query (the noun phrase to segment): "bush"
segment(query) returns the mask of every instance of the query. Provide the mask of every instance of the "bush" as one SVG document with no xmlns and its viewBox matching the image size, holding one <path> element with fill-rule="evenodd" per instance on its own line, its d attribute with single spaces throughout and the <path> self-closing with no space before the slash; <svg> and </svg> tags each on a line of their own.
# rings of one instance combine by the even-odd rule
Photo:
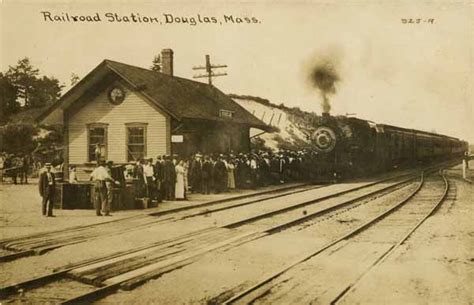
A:
<svg viewBox="0 0 474 305">
<path fill-rule="evenodd" d="M 255 137 L 251 139 L 251 151 L 257 151 L 268 150 L 269 148 L 265 146 L 265 140 L 260 138 L 261 137 Z"/>
<path fill-rule="evenodd" d="M 1 130 L 2 144 L 2 151 L 9 153 L 17 154 L 21 153 L 25 154 L 31 153 L 35 149 L 36 145 L 34 140 L 34 136 L 36 136 L 38 131 L 36 127 L 32 124 L 26 123 L 10 123 L 3 126 Z"/>
<path fill-rule="evenodd" d="M 17 155 L 22 154 L 26 154 L 31 155 L 35 161 L 48 162 L 54 162 L 56 165 L 62 163 L 63 159 L 62 155 L 63 145 L 63 132 L 62 127 L 54 126 L 37 126 L 31 123 L 21 123 L 12 123 L 2 126 L 0 134 L 2 146 L 0 150 L 8 153 Z"/>
<path fill-rule="evenodd" d="M 59 126 L 42 126 L 38 129 L 40 129 L 42 135 L 35 138 L 35 149 L 33 153 L 33 156 L 36 160 L 44 162 L 50 162 L 54 164 L 52 165 L 57 165 L 63 163 L 63 128 Z"/>
</svg>

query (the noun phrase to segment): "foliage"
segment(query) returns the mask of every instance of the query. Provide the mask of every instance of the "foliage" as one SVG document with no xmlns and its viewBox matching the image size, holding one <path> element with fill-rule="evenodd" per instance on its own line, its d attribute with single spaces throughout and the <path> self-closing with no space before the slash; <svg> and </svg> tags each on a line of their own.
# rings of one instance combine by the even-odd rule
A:
<svg viewBox="0 0 474 305">
<path fill-rule="evenodd" d="M 259 97 L 247 95 L 229 94 L 227 95 L 231 98 L 243 99 L 252 100 L 264 105 L 268 105 L 277 106 L 272 104 L 271 103 L 268 99 L 266 99 Z"/>
<path fill-rule="evenodd" d="M 259 137 L 252 137 L 250 145 L 251 151 L 270 151 L 271 149 L 269 147 L 265 146 L 265 140 Z"/>
<path fill-rule="evenodd" d="M 31 154 L 35 160 L 45 162 L 54 162 L 59 165 L 62 161 L 63 137 L 63 131 L 61 126 L 37 126 L 30 123 L 22 123 L 9 123 L 3 126 L 0 132 L 3 141 L 1 150 L 15 155 L 22 154 Z"/>
<path fill-rule="evenodd" d="M 56 102 L 59 98 L 63 87 L 55 77 L 39 76 L 39 70 L 33 67 L 29 59 L 25 57 L 19 61 L 15 66 L 10 66 L 7 72 L 0 75 L 1 104 L 4 110 L 2 123 L 7 121 L 11 115 L 20 111 L 41 107 L 48 106 Z"/>
<path fill-rule="evenodd" d="M 40 70 L 33 68 L 28 58 L 24 58 L 19 60 L 16 66 L 10 66 L 8 72 L 7 70 L 6 75 L 12 84 L 17 88 L 18 94 L 17 98 L 23 100 L 25 108 L 31 107 L 30 98 L 31 92 L 33 88 L 35 81 L 38 76 Z"/>
<path fill-rule="evenodd" d="M 21 110 L 21 104 L 15 99 L 18 93 L 17 89 L 3 73 L 0 73 L 0 124 L 4 123 L 10 115 L 17 113 Z"/>
<path fill-rule="evenodd" d="M 76 74 L 75 73 L 71 73 L 70 79 L 70 83 L 72 87 L 73 86 L 76 84 L 80 81 L 80 77 Z"/>
<path fill-rule="evenodd" d="M 38 78 L 35 82 L 33 87 L 31 91 L 30 102 L 31 108 L 41 107 L 51 105 L 58 100 L 60 96 L 61 90 L 63 86 L 59 84 L 58 80 L 52 77 L 50 78 L 43 76 L 42 78 Z"/>
<path fill-rule="evenodd" d="M 36 147 L 33 152 L 34 159 L 39 161 L 46 162 L 50 162 L 54 165 L 63 163 L 63 128 L 60 126 L 42 126 L 38 127 L 42 135 L 36 137 L 34 140 Z"/>
<path fill-rule="evenodd" d="M 298 151 L 304 149 L 312 149 L 312 148 L 311 144 L 297 138 L 293 138 L 292 141 L 283 138 L 279 135 L 278 134 L 274 136 L 274 139 L 277 143 L 277 147 L 279 150 L 283 150 Z"/>
<path fill-rule="evenodd" d="M 12 153 L 16 154 L 21 153 L 31 153 L 35 148 L 35 144 L 34 137 L 37 133 L 37 128 L 33 124 L 29 123 L 10 123 L 3 126 L 1 130 L 1 134 L 3 147 L 2 149 L 8 153 Z"/>
<path fill-rule="evenodd" d="M 161 72 L 162 68 L 162 64 L 161 57 L 160 55 L 156 55 L 153 60 L 152 62 L 152 66 L 149 68 L 153 71 L 157 72 Z"/>
</svg>

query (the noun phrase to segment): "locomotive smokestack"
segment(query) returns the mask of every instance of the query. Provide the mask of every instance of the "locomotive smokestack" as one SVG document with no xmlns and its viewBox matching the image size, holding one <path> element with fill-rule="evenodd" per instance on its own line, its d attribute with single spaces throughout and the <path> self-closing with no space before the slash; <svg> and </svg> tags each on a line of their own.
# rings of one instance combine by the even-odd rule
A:
<svg viewBox="0 0 474 305">
<path fill-rule="evenodd" d="M 329 120 L 330 116 L 329 112 L 323 112 L 322 114 L 321 123 L 323 124 L 327 124 Z"/>
</svg>

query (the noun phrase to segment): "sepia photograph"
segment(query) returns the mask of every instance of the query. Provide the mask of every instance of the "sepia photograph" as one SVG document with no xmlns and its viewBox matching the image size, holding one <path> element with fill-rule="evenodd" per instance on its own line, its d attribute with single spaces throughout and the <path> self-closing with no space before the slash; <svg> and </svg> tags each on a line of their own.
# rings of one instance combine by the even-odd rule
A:
<svg viewBox="0 0 474 305">
<path fill-rule="evenodd" d="M 409 1 L 405 0 L 230 0 L 115 0 L 0 0 L 0 304 L 205 304 L 280 304 L 381 305 L 418 304 L 453 305 L 474 303 L 474 3 L 470 0 Z"/>
</svg>

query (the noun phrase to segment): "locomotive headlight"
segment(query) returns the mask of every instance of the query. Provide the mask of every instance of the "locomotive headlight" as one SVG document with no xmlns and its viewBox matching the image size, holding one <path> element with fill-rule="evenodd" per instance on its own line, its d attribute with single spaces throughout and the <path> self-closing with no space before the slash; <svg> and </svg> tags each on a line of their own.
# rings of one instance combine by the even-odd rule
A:
<svg viewBox="0 0 474 305">
<path fill-rule="evenodd" d="M 333 130 L 327 127 L 320 127 L 313 133 L 312 138 L 317 149 L 322 152 L 329 152 L 333 150 L 336 144 L 336 136 Z"/>
</svg>

